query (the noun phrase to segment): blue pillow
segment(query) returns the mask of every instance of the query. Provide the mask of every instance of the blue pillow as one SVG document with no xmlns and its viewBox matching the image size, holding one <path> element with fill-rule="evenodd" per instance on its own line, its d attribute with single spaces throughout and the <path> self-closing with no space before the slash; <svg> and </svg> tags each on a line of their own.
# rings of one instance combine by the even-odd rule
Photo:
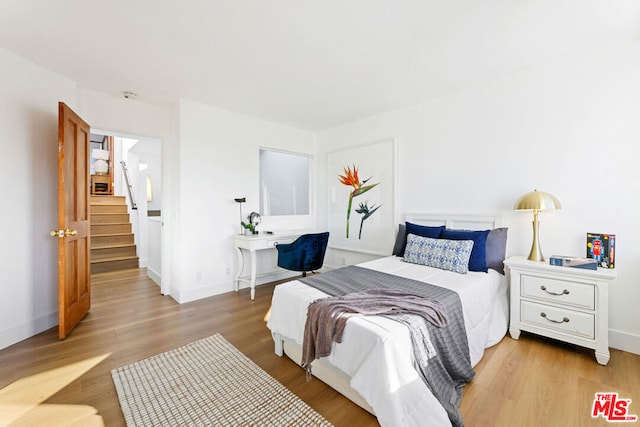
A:
<svg viewBox="0 0 640 427">
<path fill-rule="evenodd" d="M 490 230 L 478 231 L 456 230 L 446 229 L 442 231 L 440 238 L 454 240 L 473 240 L 474 243 L 469 262 L 469 271 L 488 272 L 486 257 L 486 241 Z"/>
<path fill-rule="evenodd" d="M 419 225 L 407 222 L 405 224 L 405 236 L 412 234 L 418 236 L 431 238 L 438 239 L 445 228 L 445 226 L 427 226 Z M 401 257 L 404 255 L 406 240 L 401 249 L 397 255 Z"/>
<path fill-rule="evenodd" d="M 497 228 L 490 231 L 487 237 L 486 246 L 486 261 L 488 269 L 493 269 L 504 275 L 504 266 L 503 262 L 505 258 L 508 228 Z"/>
<path fill-rule="evenodd" d="M 405 262 L 424 265 L 463 274 L 467 274 L 469 261 L 474 243 L 472 240 L 459 240 L 435 239 L 408 234 L 407 239 L 407 243 L 404 258 Z"/>
<path fill-rule="evenodd" d="M 397 256 L 401 256 L 402 253 L 406 245 L 406 228 L 405 224 L 399 224 L 395 243 L 393 248 L 392 255 Z"/>
</svg>

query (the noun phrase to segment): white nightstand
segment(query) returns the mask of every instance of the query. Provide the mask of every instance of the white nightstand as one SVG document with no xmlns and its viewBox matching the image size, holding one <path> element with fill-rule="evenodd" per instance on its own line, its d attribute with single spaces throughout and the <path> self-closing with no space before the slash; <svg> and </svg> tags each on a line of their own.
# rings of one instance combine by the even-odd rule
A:
<svg viewBox="0 0 640 427">
<path fill-rule="evenodd" d="M 530 261 L 523 257 L 511 257 L 504 262 L 510 272 L 510 334 L 513 339 L 518 339 L 522 330 L 589 348 L 594 349 L 597 362 L 603 365 L 608 363 L 610 356 L 608 344 L 608 285 L 616 276 L 615 270 L 598 269 L 591 270 L 569 267 L 552 266 L 545 262 Z"/>
</svg>

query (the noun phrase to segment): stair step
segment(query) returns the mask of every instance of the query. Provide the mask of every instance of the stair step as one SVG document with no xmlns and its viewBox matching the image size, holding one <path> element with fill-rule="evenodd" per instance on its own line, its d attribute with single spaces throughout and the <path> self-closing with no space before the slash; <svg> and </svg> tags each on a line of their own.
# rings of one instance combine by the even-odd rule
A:
<svg viewBox="0 0 640 427">
<path fill-rule="evenodd" d="M 110 246 L 98 248 L 91 248 L 91 262 L 97 261 L 96 262 L 100 261 L 104 259 L 123 258 L 136 257 L 136 245 L 120 245 L 118 246 Z"/>
<path fill-rule="evenodd" d="M 90 205 L 122 205 L 122 204 L 126 205 L 126 200 L 124 196 L 118 196 L 102 195 L 100 196 L 90 196 Z"/>
<path fill-rule="evenodd" d="M 114 258 L 101 260 L 96 262 L 92 261 L 91 264 L 91 274 L 97 273 L 113 271 L 128 269 L 135 269 L 139 268 L 138 257 L 129 258 L 123 257 L 118 258 Z"/>
<path fill-rule="evenodd" d="M 122 223 L 118 224 L 91 224 L 90 228 L 90 232 L 91 236 L 98 235 L 120 234 L 132 232 L 132 227 L 130 223 Z"/>
<path fill-rule="evenodd" d="M 107 205 L 97 204 L 95 205 L 91 205 L 90 210 L 91 214 L 97 214 L 95 213 L 104 214 L 111 213 L 115 214 L 120 213 L 128 213 L 128 208 L 126 204 L 119 204 Z"/>
<path fill-rule="evenodd" d="M 129 213 L 96 213 L 92 212 L 90 218 L 92 224 L 106 224 L 129 223 Z"/>
<path fill-rule="evenodd" d="M 135 279 L 141 277 L 145 277 L 147 276 L 146 272 L 146 268 L 141 268 L 135 267 L 137 268 L 126 268 L 121 270 L 117 270 L 118 277 L 130 277 L 131 279 Z M 104 271 L 106 272 L 94 273 L 98 275 L 102 278 L 109 278 L 111 271 Z"/>
<path fill-rule="evenodd" d="M 121 196 L 101 195 L 92 195 L 90 200 L 91 267 L 91 274 L 139 268 L 139 262 L 136 252 L 135 242 L 125 197 Z"/>
<path fill-rule="evenodd" d="M 91 235 L 91 249 L 97 248 L 101 248 L 106 246 L 115 245 L 119 245 L 134 244 L 134 235 L 131 233 L 123 233 L 121 234 Z"/>
</svg>

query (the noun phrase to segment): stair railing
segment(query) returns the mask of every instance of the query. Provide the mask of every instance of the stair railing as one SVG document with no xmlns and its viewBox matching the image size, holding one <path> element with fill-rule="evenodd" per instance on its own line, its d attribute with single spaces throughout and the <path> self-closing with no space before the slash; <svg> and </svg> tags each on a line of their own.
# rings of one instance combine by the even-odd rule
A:
<svg viewBox="0 0 640 427">
<path fill-rule="evenodd" d="M 128 192 L 129 197 L 131 202 L 131 208 L 135 210 L 137 210 L 137 205 L 134 198 L 129 176 L 125 161 L 121 161 L 120 164 L 121 164 Z"/>
</svg>

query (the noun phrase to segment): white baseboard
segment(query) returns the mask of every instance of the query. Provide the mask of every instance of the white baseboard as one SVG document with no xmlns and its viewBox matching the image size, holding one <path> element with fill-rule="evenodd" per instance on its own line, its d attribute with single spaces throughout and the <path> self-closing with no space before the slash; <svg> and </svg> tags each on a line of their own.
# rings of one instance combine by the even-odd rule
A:
<svg viewBox="0 0 640 427">
<path fill-rule="evenodd" d="M 256 286 L 274 281 L 290 278 L 296 277 L 301 275 L 301 273 L 292 271 L 285 270 L 279 269 L 281 270 L 275 270 L 256 278 Z M 239 288 L 247 288 L 250 286 L 243 282 Z"/>
<path fill-rule="evenodd" d="M 151 268 L 147 266 L 147 274 L 149 278 L 153 281 L 159 286 L 161 286 L 161 278 L 160 274 Z"/>
<path fill-rule="evenodd" d="M 177 302 L 182 303 L 190 302 L 196 300 L 209 297 L 234 290 L 233 278 L 228 280 L 230 281 L 220 283 L 204 285 L 194 288 L 179 292 L 179 298 L 174 298 Z M 256 279 L 256 286 L 274 281 L 295 277 L 300 275 L 301 273 L 279 269 L 273 271 L 260 274 Z M 245 282 L 241 282 L 239 289 L 249 288 L 249 285 Z M 172 293 L 179 290 L 174 290 L 173 289 L 171 295 L 178 295 L 178 293 Z"/>
<path fill-rule="evenodd" d="M 29 338 L 58 324 L 58 313 L 54 312 L 34 319 L 30 321 L 0 331 L 0 349 L 3 349 L 23 340 Z"/>
<path fill-rule="evenodd" d="M 640 335 L 630 333 L 616 330 L 609 329 L 609 347 L 632 353 L 640 355 Z"/>
<path fill-rule="evenodd" d="M 171 296 L 178 295 L 178 299 L 174 297 L 180 304 L 189 302 L 231 291 L 234 289 L 232 282 L 222 282 L 224 283 L 211 284 L 200 286 L 199 287 L 185 290 L 180 290 L 179 293 L 171 293 Z"/>
</svg>

